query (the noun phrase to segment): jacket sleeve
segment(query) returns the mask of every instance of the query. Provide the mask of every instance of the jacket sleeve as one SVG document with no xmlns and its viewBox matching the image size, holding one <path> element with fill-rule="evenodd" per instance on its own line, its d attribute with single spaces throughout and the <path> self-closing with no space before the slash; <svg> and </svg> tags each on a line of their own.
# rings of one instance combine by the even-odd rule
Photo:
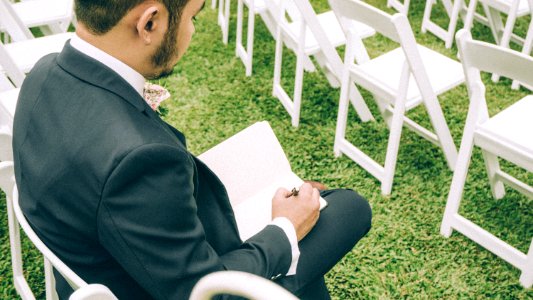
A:
<svg viewBox="0 0 533 300">
<path fill-rule="evenodd" d="M 291 250 L 289 240 L 278 226 L 268 226 L 238 248 L 219 257 L 206 240 L 203 227 L 197 215 L 193 177 L 195 167 L 191 156 L 185 151 L 179 148 L 160 144 L 149 144 L 140 147 L 132 151 L 121 160 L 105 182 L 97 216 L 98 235 L 101 243 L 125 270 L 148 292 L 156 299 L 187 299 L 195 283 L 204 275 L 219 270 L 238 270 L 256 274 L 266 278 L 287 273 L 291 260 Z"/>
</svg>

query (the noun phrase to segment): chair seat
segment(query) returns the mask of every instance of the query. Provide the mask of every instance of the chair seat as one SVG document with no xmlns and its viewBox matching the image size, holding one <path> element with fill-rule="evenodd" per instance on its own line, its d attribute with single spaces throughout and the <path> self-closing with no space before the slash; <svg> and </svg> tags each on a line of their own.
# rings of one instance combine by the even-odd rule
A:
<svg viewBox="0 0 533 300">
<path fill-rule="evenodd" d="M 57 34 L 19 42 L 3 45 L 14 61 L 23 72 L 29 72 L 38 60 L 49 53 L 60 52 L 68 39 L 72 37 L 74 33 L 65 33 L 61 34 Z M 0 67 L 0 72 L 2 71 L 2 67 Z"/>
<path fill-rule="evenodd" d="M 68 22 L 72 16 L 72 6 L 67 4 L 69 0 L 55 0 L 53 1 L 24 1 L 13 4 L 13 8 L 25 25 L 29 27 L 34 27 L 43 25 L 63 19 Z"/>
<path fill-rule="evenodd" d="M 462 67 L 460 63 L 426 47 L 418 45 L 418 49 L 426 70 L 432 87 L 436 95 L 443 93 L 459 85 L 464 82 L 464 75 Z M 360 74 L 364 76 L 369 75 L 384 85 L 384 87 L 395 94 L 398 88 L 405 57 L 403 50 L 400 47 L 362 64 L 353 66 L 352 72 Z M 422 98 L 415 80 L 411 74 L 407 95 L 406 108 L 408 110 L 418 105 L 422 102 Z M 355 71 L 360 68 L 363 72 Z M 393 104 L 395 99 L 390 99 Z"/>
<path fill-rule="evenodd" d="M 346 37 L 333 11 L 328 11 L 328 12 L 317 15 L 319 23 L 326 33 L 331 43 L 335 48 L 346 43 Z M 320 46 L 309 28 L 306 29 L 305 51 L 308 56 L 316 53 L 320 50 Z M 362 38 L 368 37 L 374 34 L 375 32 L 371 27 L 357 22 L 353 22 L 353 25 Z M 299 20 L 292 23 L 288 26 L 289 33 L 297 43 L 300 30 L 300 22 Z"/>
<path fill-rule="evenodd" d="M 490 1 L 486 1 L 490 3 L 490 6 L 498 10 L 507 14 L 509 13 L 510 6 L 512 5 L 513 0 L 494 0 Z M 520 17 L 526 15 L 530 13 L 529 7 L 528 0 L 519 0 L 519 3 L 517 11 L 517 17 Z"/>
<path fill-rule="evenodd" d="M 253 0 L 254 4 L 254 11 L 256 14 L 265 11 L 267 7 L 266 8 L 266 4 L 264 0 Z M 250 7 L 250 4 L 251 0 L 243 0 L 247 7 Z"/>
<path fill-rule="evenodd" d="M 0 109 L 2 112 L 2 114 L 6 113 L 11 119 L 12 121 L 14 116 L 17 102 L 20 89 L 12 89 L 12 90 L 0 92 Z"/>
<path fill-rule="evenodd" d="M 510 150 L 505 153 L 496 153 L 499 155 L 512 161 L 520 158 L 528 164 L 527 169 L 533 173 L 533 136 L 532 132 L 533 126 L 533 120 L 532 116 L 533 110 L 533 96 L 526 96 L 480 125 L 478 127 L 476 131 L 476 143 L 480 142 L 485 144 L 489 143 L 506 146 Z"/>
</svg>

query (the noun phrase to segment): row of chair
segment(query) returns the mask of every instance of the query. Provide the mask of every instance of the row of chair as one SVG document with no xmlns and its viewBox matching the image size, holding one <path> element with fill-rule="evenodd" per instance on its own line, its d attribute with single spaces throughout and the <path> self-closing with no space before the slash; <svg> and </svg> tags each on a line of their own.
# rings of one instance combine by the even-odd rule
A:
<svg viewBox="0 0 533 300">
<path fill-rule="evenodd" d="M 533 128 L 533 124 L 527 114 L 533 112 L 530 96 L 522 99 L 493 117 L 489 117 L 484 94 L 484 87 L 479 76 L 480 71 L 501 75 L 530 86 L 533 81 L 532 65 L 533 59 L 528 55 L 509 50 L 506 43 L 497 46 L 472 40 L 467 28 L 458 35 L 461 63 L 417 43 L 406 15 L 401 13 L 391 15 L 359 0 L 329 0 L 332 11 L 317 15 L 308 0 L 289 0 L 285 1 L 265 0 L 266 8 L 260 15 L 271 14 L 267 22 L 275 21 L 276 59 L 273 84 L 273 92 L 290 114 L 294 126 L 298 125 L 300 98 L 302 87 L 300 79 L 304 70 L 314 69 L 309 56 L 313 55 L 332 86 L 341 86 L 334 151 L 336 156 L 343 154 L 347 155 L 381 182 L 382 193 L 388 196 L 391 192 L 402 128 L 406 126 L 442 149 L 450 169 L 455 170 L 441 229 L 443 236 L 449 236 L 454 228 L 523 271 L 519 282 L 526 287 L 533 285 L 533 246 L 524 254 L 460 215 L 459 207 L 473 144 L 481 148 L 485 159 L 493 194 L 498 199 L 504 196 L 504 184 L 517 190 L 528 197 L 533 198 L 533 188 L 501 170 L 497 158 L 508 160 L 529 172 L 533 172 L 533 142 L 526 130 Z M 346 138 L 347 115 L 350 99 L 362 121 L 373 120 L 357 87 L 370 91 L 390 131 L 384 167 L 374 160 Z M 448 91 L 465 82 L 469 90 L 470 104 L 461 147 L 458 154 L 442 112 L 437 96 Z M 296 54 L 297 64 L 293 102 L 280 85 L 281 49 L 284 45 Z M 376 33 L 397 43 L 399 47 L 376 57 L 370 58 L 364 46 L 364 38 Z M 405 116 L 406 111 L 423 104 L 428 113 L 434 133 Z M 346 44 L 343 66 L 335 47 Z M 321 17 L 332 12 L 338 21 L 321 22 Z M 315 44 L 314 52 L 305 51 L 310 40 Z M 248 76 L 251 70 L 251 57 L 245 61 Z M 340 28 L 343 38 L 337 39 L 335 26 Z M 254 0 L 243 1 L 249 7 L 254 7 Z M 227 6 L 230 0 L 220 0 L 219 5 Z M 226 20 L 229 16 L 229 8 L 224 11 Z M 489 22 L 493 22 L 496 17 L 490 14 Z M 398 7 L 393 1 L 388 1 L 390 6 Z M 243 22 L 237 20 L 238 31 Z M 241 8 L 238 8 L 238 18 L 241 18 Z M 469 5 L 476 7 L 474 0 Z M 271 32 L 272 24 L 267 24 Z"/>
</svg>

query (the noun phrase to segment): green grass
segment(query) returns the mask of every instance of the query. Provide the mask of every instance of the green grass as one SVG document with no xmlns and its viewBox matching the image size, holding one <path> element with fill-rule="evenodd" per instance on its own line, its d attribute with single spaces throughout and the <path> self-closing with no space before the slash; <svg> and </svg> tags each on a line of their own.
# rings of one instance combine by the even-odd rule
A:
<svg viewBox="0 0 533 300">
<path fill-rule="evenodd" d="M 171 91 L 173 98 L 164 103 L 169 110 L 166 120 L 186 134 L 190 151 L 199 154 L 257 121 L 266 120 L 270 122 L 288 157 L 295 172 L 301 177 L 322 181 L 330 187 L 347 187 L 355 189 L 369 200 L 373 209 L 373 229 L 327 276 L 327 283 L 334 299 L 386 299 L 413 298 L 417 299 L 460 298 L 533 299 L 533 291 L 522 288 L 518 282 L 520 271 L 460 234 L 455 233 L 448 240 L 438 233 L 452 176 L 440 149 L 407 130 L 403 131 L 392 195 L 385 197 L 381 195 L 379 182 L 346 156 L 336 158 L 332 155 L 339 91 L 331 88 L 320 72 L 305 74 L 301 120 L 298 129 L 291 126 L 289 117 L 279 101 L 271 96 L 275 43 L 262 22 L 256 21 L 254 68 L 253 77 L 245 77 L 243 64 L 234 55 L 236 1 L 233 1 L 229 46 L 222 45 L 215 11 L 208 8 L 198 17 L 197 31 L 189 51 L 177 66 L 175 76 L 159 81 Z M 533 201 L 509 189 L 504 199 L 496 201 L 491 196 L 482 157 L 479 151 L 475 151 L 460 212 L 525 253 L 533 235 Z M 349 139 L 379 160 L 383 160 L 388 131 L 381 119 L 371 124 L 361 124 L 351 108 L 347 132 Z M 468 106 L 467 92 L 464 85 L 440 96 L 441 103 L 455 142 L 459 145 Z M 4 200 L 0 205 L 0 299 L 16 298 L 11 279 L 8 235 Z M 409 17 L 418 42 L 452 57 L 456 57 L 457 48 L 445 49 L 443 42 L 430 34 L 421 34 L 420 27 L 425 1 L 412 1 Z M 525 90 L 511 92 L 509 79 L 496 84 L 490 82 L 489 76 L 485 76 L 491 114 L 526 94 Z M 39 292 L 39 298 L 44 298 L 42 270 L 42 261 L 35 251 L 25 252 L 26 263 L 32 286 Z M 287 68 L 283 78 L 287 88 L 292 85 L 294 56 L 287 52 L 284 58 Z M 392 46 L 378 37 L 370 40 L 372 56 Z M 533 184 L 533 174 L 504 164 L 505 168 L 525 181 Z M 490 30 L 478 25 L 472 30 L 475 38 L 491 41 Z M 423 109 L 414 109 L 409 116 L 427 125 L 428 121 Z M 317 12 L 327 9 L 327 0 L 311 0 Z M 384 0 L 370 0 L 373 4 L 387 11 Z M 366 95 L 372 110 L 376 112 L 372 99 Z M 25 249 L 30 249 L 29 242 L 24 240 Z M 447 22 L 441 11 L 440 22 Z"/>
</svg>

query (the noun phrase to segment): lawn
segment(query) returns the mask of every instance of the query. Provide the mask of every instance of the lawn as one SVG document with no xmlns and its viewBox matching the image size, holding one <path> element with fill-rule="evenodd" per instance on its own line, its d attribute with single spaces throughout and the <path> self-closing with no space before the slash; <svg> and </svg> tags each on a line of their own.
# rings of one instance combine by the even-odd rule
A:
<svg viewBox="0 0 533 300">
<path fill-rule="evenodd" d="M 301 119 L 298 129 L 291 126 L 290 118 L 279 101 L 271 96 L 275 42 L 262 22 L 256 18 L 255 51 L 253 76 L 245 78 L 243 65 L 235 56 L 236 1 L 232 1 L 232 12 L 229 45 L 222 44 L 215 11 L 210 9 L 208 1 L 196 24 L 196 32 L 189 50 L 177 66 L 173 75 L 158 82 L 169 89 L 173 97 L 164 104 L 168 111 L 165 119 L 188 137 L 188 147 L 193 154 L 199 154 L 257 121 L 269 120 L 289 159 L 293 169 L 300 177 L 321 181 L 331 188 L 342 187 L 352 188 L 368 199 L 373 209 L 373 227 L 369 233 L 326 277 L 333 299 L 387 299 L 410 298 L 421 299 L 462 298 L 533 299 L 533 289 L 526 290 L 518 284 L 519 270 L 455 231 L 449 240 L 438 234 L 452 177 L 441 150 L 408 130 L 403 131 L 392 195 L 381 196 L 379 182 L 346 156 L 334 157 L 333 150 L 339 91 L 330 87 L 325 77 L 319 72 L 305 74 Z M 476 150 L 471 165 L 461 213 L 525 253 L 533 235 L 533 201 L 509 189 L 504 199 L 496 201 L 491 196 L 481 153 Z M 347 133 L 348 139 L 383 162 L 388 132 L 369 93 L 363 93 L 378 122 L 363 124 L 350 109 Z M 460 142 L 468 105 L 467 88 L 463 85 L 439 97 L 442 107 L 457 147 Z M 0 299 L 16 298 L 12 282 L 5 201 L 2 193 L 0 207 Z M 445 49 L 442 41 L 430 34 L 421 34 L 420 27 L 425 1 L 411 1 L 409 17 L 418 42 L 456 59 L 457 48 Z M 490 112 L 494 113 L 526 94 L 526 90 L 510 91 L 510 80 L 503 79 L 495 85 L 485 74 Z M 25 267 L 30 279 L 30 284 L 37 292 L 39 298 L 44 298 L 42 260 L 28 241 L 24 240 Z M 295 60 L 288 50 L 284 58 L 283 81 L 291 88 Z M 368 40 L 372 56 L 392 46 L 378 37 Z M 506 169 L 528 183 L 533 184 L 533 174 L 504 164 Z M 473 30 L 474 38 L 491 41 L 490 31 L 478 24 Z M 408 115 L 424 124 L 430 124 L 423 108 L 417 108 Z M 317 12 L 328 8 L 327 0 L 311 0 Z M 372 4 L 389 12 L 383 0 L 369 0 Z M 525 32 L 528 22 L 519 21 L 519 31 Z M 446 18 L 441 16 L 440 21 L 446 24 Z"/>
</svg>

